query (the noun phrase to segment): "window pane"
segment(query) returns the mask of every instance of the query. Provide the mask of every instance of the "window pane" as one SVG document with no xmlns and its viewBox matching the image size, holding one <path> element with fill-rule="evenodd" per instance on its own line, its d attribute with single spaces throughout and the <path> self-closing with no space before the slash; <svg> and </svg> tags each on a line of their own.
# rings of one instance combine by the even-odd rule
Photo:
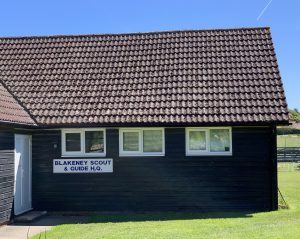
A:
<svg viewBox="0 0 300 239">
<path fill-rule="evenodd" d="M 210 151 L 213 152 L 225 152 L 230 151 L 230 142 L 229 129 L 211 129 L 210 132 Z"/>
<path fill-rule="evenodd" d="M 146 152 L 162 152 L 163 144 L 162 134 L 162 130 L 144 130 L 143 133 L 143 151 Z"/>
<path fill-rule="evenodd" d="M 103 153 L 104 151 L 104 132 L 102 131 L 85 131 L 85 152 L 88 153 Z"/>
<path fill-rule="evenodd" d="M 206 132 L 204 131 L 189 131 L 189 149 L 192 150 L 206 150 Z"/>
<path fill-rule="evenodd" d="M 66 142 L 66 152 L 71 151 L 81 151 L 80 134 L 81 133 L 67 133 L 65 134 Z"/>
<path fill-rule="evenodd" d="M 123 132 L 123 151 L 139 151 L 139 132 Z"/>
</svg>

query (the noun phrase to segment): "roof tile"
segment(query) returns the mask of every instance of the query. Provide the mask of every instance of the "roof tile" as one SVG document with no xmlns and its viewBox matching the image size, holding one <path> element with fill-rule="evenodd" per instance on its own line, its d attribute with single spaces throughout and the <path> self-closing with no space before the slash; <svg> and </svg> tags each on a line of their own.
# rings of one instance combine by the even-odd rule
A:
<svg viewBox="0 0 300 239">
<path fill-rule="evenodd" d="M 19 124 L 24 124 L 35 125 L 34 121 L 26 111 L 17 101 L 9 92 L 3 85 L 0 81 L 0 122 L 14 123 Z"/>
<path fill-rule="evenodd" d="M 31 123 L 29 114 L 20 113 L 23 106 L 39 125 L 79 124 L 146 123 L 188 123 L 199 124 L 203 123 L 280 122 L 288 121 L 287 106 L 269 28 L 242 28 L 238 29 L 203 30 L 103 35 L 54 36 L 40 37 L 0 38 L 0 79 L 22 106 L 9 106 L 18 112 L 13 119 Z M 1 95 L 1 108 L 6 106 L 4 96 Z"/>
</svg>

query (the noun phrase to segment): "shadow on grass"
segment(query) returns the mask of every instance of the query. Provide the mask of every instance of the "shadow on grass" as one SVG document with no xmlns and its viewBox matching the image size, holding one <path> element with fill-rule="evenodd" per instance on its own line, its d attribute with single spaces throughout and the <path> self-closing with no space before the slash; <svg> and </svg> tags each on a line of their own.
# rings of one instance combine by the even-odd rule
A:
<svg viewBox="0 0 300 239">
<path fill-rule="evenodd" d="M 225 218 L 243 218 L 252 217 L 251 212 L 245 213 L 232 213 L 228 212 L 220 213 L 211 213 L 189 212 L 158 212 L 156 213 L 151 212 L 147 213 L 129 213 L 107 214 L 95 215 L 90 217 L 86 223 L 110 223 L 131 222 L 154 221 L 158 221 L 181 220 L 190 220 L 202 219 Z"/>
<path fill-rule="evenodd" d="M 99 212 L 87 213 L 66 213 L 62 212 L 45 216 L 33 222 L 27 223 L 14 223 L 14 226 L 53 226 L 71 224 L 78 224 L 101 223 L 112 223 L 133 222 L 156 221 L 186 220 L 210 219 L 239 218 L 251 218 L 253 212 L 213 212 L 209 213 L 197 212 L 108 212 L 104 213 Z"/>
</svg>

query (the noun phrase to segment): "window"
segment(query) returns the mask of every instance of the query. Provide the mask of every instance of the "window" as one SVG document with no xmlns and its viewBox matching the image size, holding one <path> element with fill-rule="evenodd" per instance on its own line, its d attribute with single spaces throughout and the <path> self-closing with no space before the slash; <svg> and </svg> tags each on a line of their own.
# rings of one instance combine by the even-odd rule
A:
<svg viewBox="0 0 300 239">
<path fill-rule="evenodd" d="M 143 151 L 146 152 L 162 152 L 163 150 L 163 135 L 162 130 L 143 130 Z"/>
<path fill-rule="evenodd" d="M 81 150 L 80 133 L 66 133 L 65 135 L 66 147 L 66 151 L 71 152 L 80 152 Z"/>
<path fill-rule="evenodd" d="M 189 131 L 189 150 L 195 150 L 202 151 L 206 151 L 207 147 L 206 138 L 207 140 L 206 133 L 208 132 L 204 131 L 200 131 L 200 130 L 198 131 Z"/>
<path fill-rule="evenodd" d="M 62 130 L 62 155 L 65 156 L 105 156 L 105 129 L 90 128 L 92 129 L 66 129 Z"/>
<path fill-rule="evenodd" d="M 210 129 L 210 151 L 213 152 L 229 152 L 230 150 L 230 140 L 229 129 Z"/>
<path fill-rule="evenodd" d="M 120 149 L 120 156 L 164 156 L 164 129 L 160 128 L 147 128 L 143 129 L 120 129 L 119 135 Z"/>
<path fill-rule="evenodd" d="M 186 128 L 186 155 L 232 155 L 232 142 L 231 127 L 216 127 L 212 128 Z"/>
<path fill-rule="evenodd" d="M 123 135 L 123 150 L 128 152 L 132 152 L 139 151 L 140 145 L 139 146 L 140 136 L 140 132 L 138 131 L 130 131 L 126 132 L 126 131 L 122 133 Z"/>
</svg>

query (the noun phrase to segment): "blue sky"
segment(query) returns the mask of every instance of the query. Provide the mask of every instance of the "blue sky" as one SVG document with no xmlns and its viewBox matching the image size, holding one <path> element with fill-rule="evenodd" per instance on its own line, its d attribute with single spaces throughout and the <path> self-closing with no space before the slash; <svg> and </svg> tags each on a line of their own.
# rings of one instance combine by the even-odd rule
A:
<svg viewBox="0 0 300 239">
<path fill-rule="evenodd" d="M 134 32 L 187 29 L 223 28 L 258 26 L 270 26 L 282 76 L 289 107 L 300 109 L 300 1 L 294 0 L 222 0 L 138 0 L 117 1 L 111 0 L 102 1 L 98 0 L 40 0 L 36 1 L 30 0 L 22 0 L 18 1 L 1 1 L 0 10 L 0 36 L 41 35 L 66 34 L 76 34 Z"/>
</svg>

